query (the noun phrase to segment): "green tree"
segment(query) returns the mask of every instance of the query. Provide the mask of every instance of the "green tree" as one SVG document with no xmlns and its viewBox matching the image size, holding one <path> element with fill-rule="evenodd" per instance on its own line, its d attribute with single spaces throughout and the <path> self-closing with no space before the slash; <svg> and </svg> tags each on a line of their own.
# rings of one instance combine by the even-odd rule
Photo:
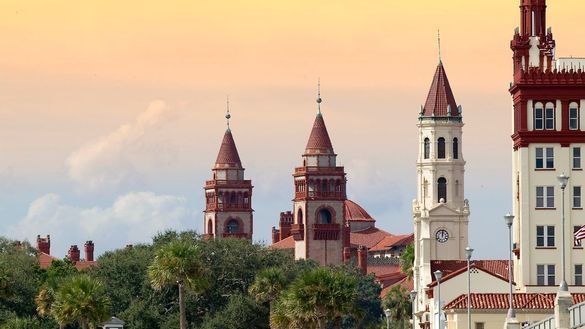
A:
<svg viewBox="0 0 585 329">
<path fill-rule="evenodd" d="M 111 305 L 109 298 L 105 295 L 103 285 L 98 281 L 85 274 L 70 277 L 61 284 L 55 295 L 55 299 L 51 308 L 51 313 L 59 324 L 65 324 L 78 322 L 83 329 L 93 327 L 109 318 Z"/>
<path fill-rule="evenodd" d="M 288 282 L 285 274 L 283 270 L 279 268 L 269 268 L 263 270 L 258 273 L 253 284 L 249 287 L 249 293 L 257 302 L 264 303 L 268 302 L 270 305 L 275 300 L 286 286 Z"/>
<path fill-rule="evenodd" d="M 154 260 L 148 270 L 150 281 L 153 287 L 159 290 L 168 285 L 177 285 L 178 289 L 180 320 L 180 329 L 186 329 L 187 325 L 184 294 L 186 289 L 192 292 L 199 293 L 203 291 L 208 285 L 205 270 L 201 261 L 201 250 L 198 245 L 190 241 L 177 240 L 164 245 L 156 251 Z"/>
<path fill-rule="evenodd" d="M 405 274 L 406 274 L 408 280 L 412 280 L 413 276 L 414 256 L 415 258 L 414 251 L 414 245 L 412 244 L 408 244 L 410 245 L 407 245 L 404 251 L 400 257 L 400 265 L 401 271 Z"/>
<path fill-rule="evenodd" d="M 342 270 L 330 268 L 318 268 L 301 274 L 279 298 L 270 317 L 271 325 L 275 328 L 297 328 L 301 325 L 305 328 L 326 328 L 331 325 L 340 328 L 344 316 L 353 315 L 358 315 L 357 304 L 357 278 Z"/>
<path fill-rule="evenodd" d="M 236 329 L 245 328 L 268 329 L 269 325 L 267 320 L 269 312 L 265 306 L 258 304 L 251 298 L 242 294 L 231 295 L 227 306 L 220 312 L 216 312 L 213 317 L 205 319 L 200 329 Z"/>
<path fill-rule="evenodd" d="M 37 319 L 31 318 L 21 318 L 16 317 L 8 319 L 4 324 L 0 325 L 0 329 L 41 329 L 42 327 L 40 323 Z"/>
<path fill-rule="evenodd" d="M 383 303 L 384 307 L 391 310 L 391 323 L 393 323 L 396 328 L 404 328 L 408 327 L 408 322 L 411 316 L 411 303 L 409 299 L 409 292 L 401 286 L 397 285 L 390 289 L 384 298 Z"/>
</svg>

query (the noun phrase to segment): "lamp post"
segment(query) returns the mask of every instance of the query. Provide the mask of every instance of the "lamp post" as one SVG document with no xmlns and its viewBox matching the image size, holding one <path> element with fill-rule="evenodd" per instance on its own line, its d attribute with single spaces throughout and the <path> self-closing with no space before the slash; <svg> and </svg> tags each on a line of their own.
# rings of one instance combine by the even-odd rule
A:
<svg viewBox="0 0 585 329">
<path fill-rule="evenodd" d="M 391 310 L 389 309 L 385 309 L 384 311 L 385 317 L 386 315 L 387 329 L 390 329 Z"/>
<path fill-rule="evenodd" d="M 411 304 L 412 312 L 412 329 L 415 329 L 415 301 L 417 293 L 416 290 L 411 290 L 410 295 Z"/>
<path fill-rule="evenodd" d="M 515 312 L 513 308 L 513 297 L 512 274 L 512 233 L 511 228 L 514 220 L 514 216 L 509 213 L 504 216 L 505 222 L 508 228 L 509 234 L 509 262 L 508 266 L 509 282 L 509 307 L 507 317 L 507 319 L 511 319 L 515 318 Z"/>
<path fill-rule="evenodd" d="M 440 282 L 443 273 L 439 270 L 438 270 L 434 272 L 435 278 L 437 281 L 437 295 L 438 303 L 437 301 L 438 311 L 438 324 L 439 324 L 438 328 L 440 329 L 444 328 L 442 326 L 442 316 L 440 290 Z"/>
<path fill-rule="evenodd" d="M 565 250 L 566 243 L 565 238 L 565 189 L 568 183 L 569 177 L 563 173 L 557 177 L 560 186 L 562 191 L 562 208 L 561 206 L 562 214 L 562 256 L 562 280 L 559 287 L 559 291 L 568 291 L 568 286 L 566 280 L 566 272 L 565 263 L 566 259 Z"/>
<path fill-rule="evenodd" d="M 468 325 L 468 329 L 471 329 L 471 301 L 470 297 L 471 291 L 470 268 L 470 260 L 472 256 L 474 249 L 473 249 L 468 246 L 465 250 L 465 253 L 467 261 L 467 309 Z"/>
</svg>

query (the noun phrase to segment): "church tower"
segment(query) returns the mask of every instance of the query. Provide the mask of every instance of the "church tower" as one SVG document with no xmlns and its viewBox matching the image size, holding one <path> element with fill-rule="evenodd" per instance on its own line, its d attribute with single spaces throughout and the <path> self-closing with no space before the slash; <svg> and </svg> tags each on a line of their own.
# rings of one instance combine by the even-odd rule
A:
<svg viewBox="0 0 585 329">
<path fill-rule="evenodd" d="M 458 260 L 465 259 L 465 249 L 468 244 L 468 228 L 469 206 L 464 196 L 464 177 L 465 163 L 462 152 L 462 109 L 456 102 L 447 77 L 443 63 L 439 61 L 425 105 L 421 109 L 417 125 L 419 133 L 419 155 L 417 161 L 417 196 L 413 203 L 413 214 L 415 238 L 415 252 L 414 279 L 419 298 L 418 309 L 425 307 L 427 295 L 425 289 L 433 280 L 431 273 L 431 260 Z"/>
<path fill-rule="evenodd" d="M 585 291 L 583 284 L 583 268 L 585 261 L 581 243 L 573 241 L 572 234 L 574 230 L 585 224 L 582 197 L 582 189 L 585 184 L 585 176 L 581 158 L 585 148 L 585 58 L 556 58 L 555 43 L 551 28 L 546 28 L 546 0 L 520 0 L 520 27 L 516 29 L 511 44 L 514 62 L 513 82 L 509 88 L 513 101 L 513 213 L 515 217 L 513 225 L 514 239 L 514 280 L 520 292 L 555 292 L 559 284 L 573 292 Z M 570 177 L 563 192 L 557 177 L 563 174 Z M 562 215 L 563 203 L 565 207 L 565 238 L 562 237 L 563 228 Z M 566 263 L 562 269 L 563 249 L 565 249 Z M 566 282 L 561 284 L 564 273 Z"/>
<path fill-rule="evenodd" d="M 225 132 L 215 164 L 212 170 L 213 174 L 212 180 L 206 181 L 205 187 L 206 207 L 204 214 L 204 230 L 206 238 L 224 238 L 228 237 L 252 239 L 253 227 L 253 211 L 251 206 L 252 188 L 251 180 L 244 180 L 244 172 L 230 127 L 229 122 L 231 116 L 228 109 L 226 116 L 228 128 Z"/>
<path fill-rule="evenodd" d="M 321 98 L 317 97 L 318 109 L 319 107 L 303 157 L 303 163 L 301 167 L 295 168 L 294 176 L 295 193 L 293 209 L 294 223 L 291 228 L 291 233 L 295 241 L 295 259 L 313 259 L 323 265 L 343 263 L 343 247 L 348 244 L 349 239 L 345 223 L 344 204 L 346 197 L 346 174 L 343 167 L 336 166 L 336 157 L 320 108 Z"/>
</svg>

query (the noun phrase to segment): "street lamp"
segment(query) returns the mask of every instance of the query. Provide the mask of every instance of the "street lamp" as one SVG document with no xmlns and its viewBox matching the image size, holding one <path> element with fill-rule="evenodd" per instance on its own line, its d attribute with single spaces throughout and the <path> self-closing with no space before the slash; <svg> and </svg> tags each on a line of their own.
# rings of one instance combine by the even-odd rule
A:
<svg viewBox="0 0 585 329">
<path fill-rule="evenodd" d="M 474 249 L 473 249 L 468 246 L 465 250 L 465 253 L 467 261 L 467 301 L 468 329 L 471 329 L 471 301 L 470 297 L 471 291 L 470 268 L 470 260 L 472 256 Z"/>
<path fill-rule="evenodd" d="M 559 287 L 560 291 L 568 291 L 568 286 L 566 281 L 566 277 L 565 258 L 566 260 L 565 249 L 566 244 L 565 237 L 565 189 L 568 183 L 569 177 L 563 173 L 557 177 L 560 186 L 562 191 L 562 208 L 561 206 L 562 214 L 562 256 L 562 280 Z"/>
<path fill-rule="evenodd" d="M 390 309 L 386 309 L 385 308 L 384 313 L 386 317 L 387 323 L 387 329 L 390 329 L 391 312 L 391 310 Z"/>
<path fill-rule="evenodd" d="M 416 290 L 412 289 L 410 293 L 411 306 L 412 310 L 412 329 L 415 329 L 415 301 L 417 293 Z"/>
<path fill-rule="evenodd" d="M 440 282 L 443 273 L 439 270 L 438 270 L 434 272 L 435 278 L 437 281 L 437 294 L 438 304 L 437 302 L 438 308 L 438 321 L 439 325 L 438 328 L 440 329 L 444 328 L 442 326 L 442 316 L 440 290 Z"/>
<path fill-rule="evenodd" d="M 508 228 L 509 234 L 509 262 L 508 266 L 509 282 L 509 307 L 507 317 L 507 319 L 511 319 L 515 318 L 515 312 L 513 308 L 513 302 L 512 271 L 512 233 L 511 228 L 514 220 L 514 216 L 509 213 L 504 216 L 505 222 Z"/>
</svg>

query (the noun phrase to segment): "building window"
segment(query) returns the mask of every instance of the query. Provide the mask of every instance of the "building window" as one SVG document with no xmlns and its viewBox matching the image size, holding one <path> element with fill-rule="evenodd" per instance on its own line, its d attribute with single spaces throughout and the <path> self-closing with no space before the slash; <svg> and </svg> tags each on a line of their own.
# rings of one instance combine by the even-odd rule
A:
<svg viewBox="0 0 585 329">
<path fill-rule="evenodd" d="M 581 195 L 581 186 L 574 186 L 573 189 L 573 208 L 582 208 Z"/>
<path fill-rule="evenodd" d="M 321 209 L 319 212 L 319 223 L 322 224 L 331 224 L 332 222 L 332 217 L 330 211 L 326 209 Z"/>
<path fill-rule="evenodd" d="M 579 147 L 574 147 L 573 150 L 573 169 L 581 169 L 581 148 Z"/>
<path fill-rule="evenodd" d="M 485 323 L 483 322 L 475 322 L 475 329 L 485 329 Z"/>
<path fill-rule="evenodd" d="M 572 103 L 570 104 L 569 113 L 569 129 L 573 130 L 577 130 L 579 127 L 579 111 L 578 107 L 576 103 Z"/>
<path fill-rule="evenodd" d="M 551 264 L 547 265 L 537 265 L 537 285 L 545 285 L 554 286 L 555 284 L 555 266 L 554 264 Z"/>
<path fill-rule="evenodd" d="M 229 220 L 226 226 L 226 232 L 232 234 L 241 232 L 240 231 L 240 224 L 236 219 L 232 219 L 230 220 Z"/>
<path fill-rule="evenodd" d="M 555 227 L 553 226 L 537 226 L 536 229 L 536 246 L 539 247 L 554 247 L 555 245 Z"/>
<path fill-rule="evenodd" d="M 554 169 L 554 148 L 536 148 L 536 168 L 539 169 Z"/>
<path fill-rule="evenodd" d="M 297 224 L 303 224 L 303 213 L 302 209 L 299 208 L 297 214 Z"/>
<path fill-rule="evenodd" d="M 545 129 L 548 130 L 553 130 L 555 129 L 554 125 L 555 121 L 554 119 L 555 111 L 553 106 L 552 103 L 548 103 L 545 112 Z"/>
<path fill-rule="evenodd" d="M 430 142 L 429 138 L 425 138 L 424 141 L 424 159 L 429 159 L 430 155 Z"/>
<path fill-rule="evenodd" d="M 453 157 L 454 159 L 458 159 L 459 157 L 459 147 L 458 140 L 459 139 L 455 138 L 453 140 Z"/>
<path fill-rule="evenodd" d="M 581 240 L 578 240 L 574 239 L 574 247 L 579 247 L 583 246 L 581 244 Z M 582 227 L 580 226 L 574 226 L 573 234 L 574 232 L 574 234 Z"/>
<path fill-rule="evenodd" d="M 543 108 L 542 103 L 537 103 L 534 110 L 534 126 L 536 130 L 542 130 L 544 126 L 544 112 Z"/>
<path fill-rule="evenodd" d="M 211 218 L 208 222 L 207 233 L 208 234 L 213 234 L 213 224 Z"/>
<path fill-rule="evenodd" d="M 447 201 L 447 182 L 445 178 L 443 177 L 442 177 L 438 179 L 438 200 L 440 203 L 442 199 L 444 203 L 445 202 Z"/>
<path fill-rule="evenodd" d="M 575 277 L 574 284 L 577 285 L 583 285 L 583 268 L 582 264 L 576 264 L 574 265 L 575 273 L 574 272 Z"/>
<path fill-rule="evenodd" d="M 441 138 L 438 139 L 438 157 L 439 159 L 443 159 L 446 157 L 445 146 L 445 139 L 441 137 Z"/>
<path fill-rule="evenodd" d="M 536 208 L 554 208 L 554 186 L 537 186 L 536 189 Z"/>
</svg>

